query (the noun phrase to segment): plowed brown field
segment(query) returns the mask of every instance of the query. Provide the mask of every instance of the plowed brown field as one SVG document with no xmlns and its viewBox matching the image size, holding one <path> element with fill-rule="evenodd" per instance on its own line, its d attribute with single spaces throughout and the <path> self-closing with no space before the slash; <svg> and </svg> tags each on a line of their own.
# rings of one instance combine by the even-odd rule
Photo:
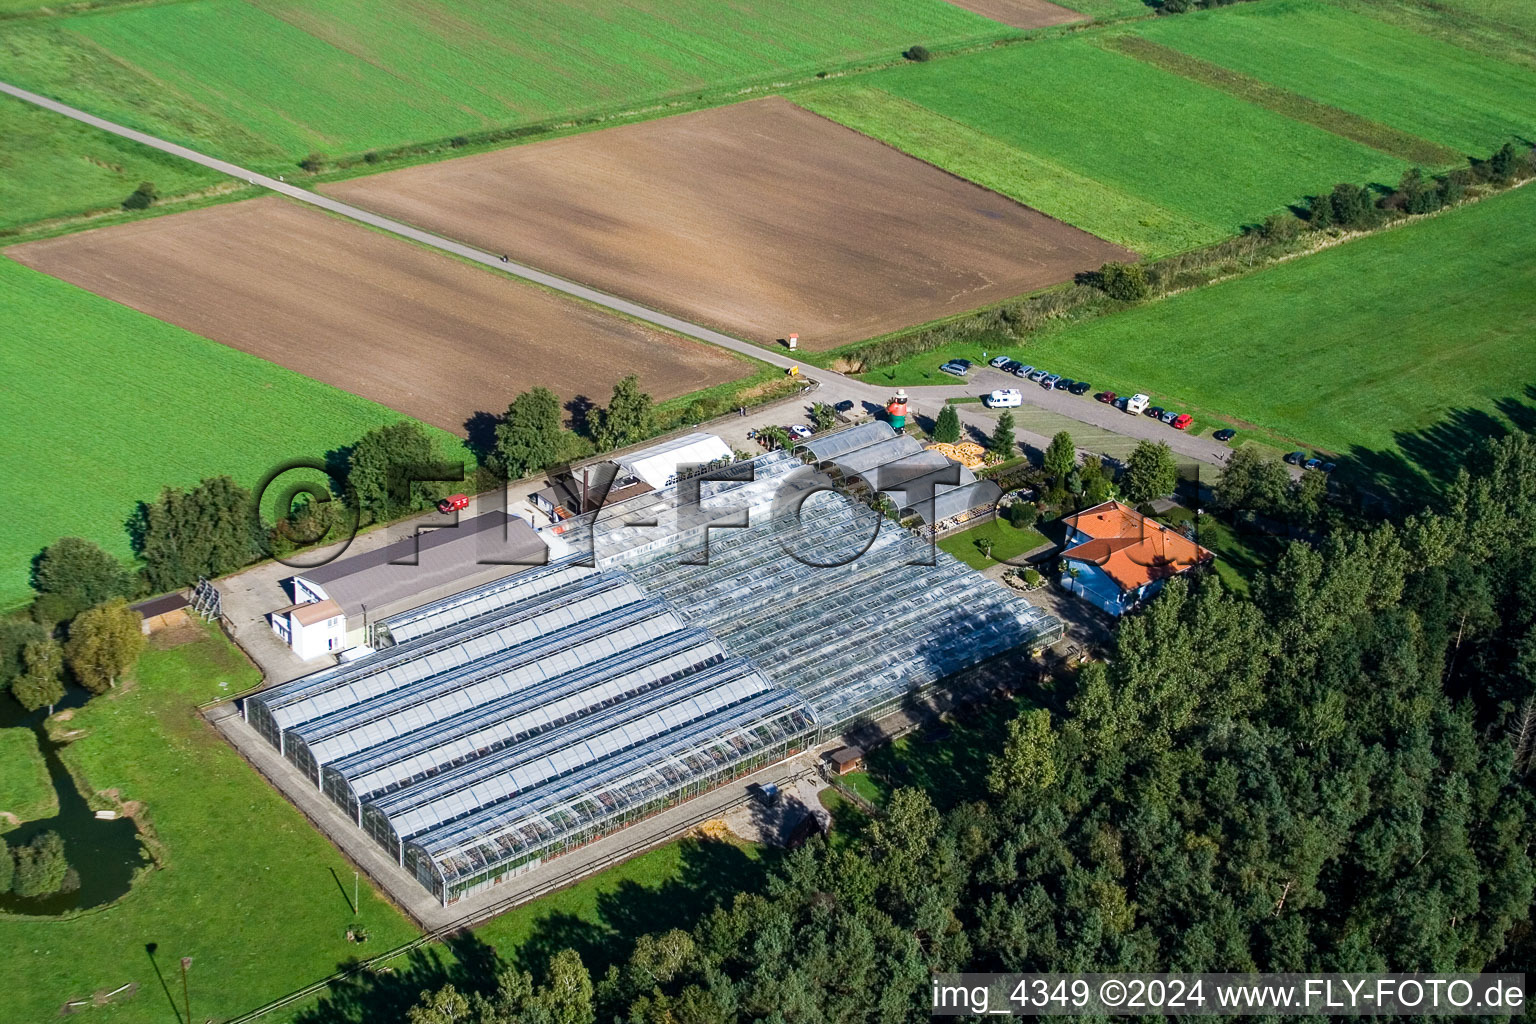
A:
<svg viewBox="0 0 1536 1024">
<path fill-rule="evenodd" d="M 739 377 L 750 371 L 748 364 L 703 344 L 676 337 L 274 196 L 13 246 L 6 254 L 25 264 L 177 325 L 462 435 L 473 413 L 504 411 L 512 397 L 536 384 L 569 399 L 581 395 L 603 404 L 617 378 L 634 371 L 655 398 L 672 397 Z"/>
<path fill-rule="evenodd" d="M 798 331 L 803 346 L 819 350 L 956 313 L 1071 278 L 1077 272 L 1134 254 L 810 113 L 779 97 L 546 141 L 322 186 L 326 194 L 750 340 L 768 343 Z"/>
</svg>

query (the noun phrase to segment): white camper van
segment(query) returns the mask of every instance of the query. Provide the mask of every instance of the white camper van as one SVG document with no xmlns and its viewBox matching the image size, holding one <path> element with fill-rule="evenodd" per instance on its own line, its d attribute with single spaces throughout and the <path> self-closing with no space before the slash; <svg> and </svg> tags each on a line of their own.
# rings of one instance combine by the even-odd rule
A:
<svg viewBox="0 0 1536 1024">
<path fill-rule="evenodd" d="M 1138 393 L 1129 398 L 1126 403 L 1125 412 L 1132 414 L 1142 414 L 1147 408 L 1150 402 L 1150 397 L 1144 394 Z"/>
<path fill-rule="evenodd" d="M 992 392 L 983 399 L 984 404 L 990 408 L 1003 408 L 1020 407 L 1022 403 L 1022 396 L 1019 389 L 999 389 Z"/>
</svg>

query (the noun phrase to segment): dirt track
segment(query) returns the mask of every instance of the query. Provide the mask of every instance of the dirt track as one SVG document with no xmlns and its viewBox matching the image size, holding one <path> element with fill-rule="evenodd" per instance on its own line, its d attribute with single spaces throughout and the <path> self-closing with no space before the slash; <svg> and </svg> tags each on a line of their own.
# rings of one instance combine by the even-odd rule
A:
<svg viewBox="0 0 1536 1024">
<path fill-rule="evenodd" d="M 1027 29 L 1087 20 L 1087 16 L 1044 0 L 947 0 L 952 4 L 1008 26 Z"/>
<path fill-rule="evenodd" d="M 169 322 L 460 434 L 474 412 L 502 412 L 515 394 L 540 383 L 567 399 L 582 395 L 602 404 L 619 376 L 634 371 L 655 398 L 675 396 L 745 375 L 749 366 L 706 345 L 677 338 L 274 196 L 16 246 L 6 251 L 11 258 Z"/>
<path fill-rule="evenodd" d="M 1054 283 L 1109 260 L 1132 258 L 1128 252 L 796 107 L 782 98 L 771 98 L 400 170 L 320 187 L 323 193 L 751 340 L 772 341 L 797 330 L 805 348 L 823 349 L 971 308 Z"/>
</svg>

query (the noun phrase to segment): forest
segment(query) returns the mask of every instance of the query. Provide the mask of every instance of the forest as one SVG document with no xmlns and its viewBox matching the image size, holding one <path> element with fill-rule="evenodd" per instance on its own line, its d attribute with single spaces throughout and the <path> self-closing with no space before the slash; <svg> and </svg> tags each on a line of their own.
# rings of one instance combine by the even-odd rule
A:
<svg viewBox="0 0 1536 1024">
<path fill-rule="evenodd" d="M 852 842 L 812 843 L 781 860 L 767 887 L 704 916 L 693 928 L 640 937 L 627 961 L 594 978 L 571 950 L 528 972 L 488 951 L 487 969 L 421 995 L 402 1015 L 411 1024 L 583 1024 L 587 1022 L 837 1024 L 926 1020 L 929 971 L 1515 971 L 1530 960 L 1536 802 L 1528 784 L 1536 727 L 1536 440 L 1520 434 L 1487 442 L 1433 506 L 1391 521 L 1348 520 L 1310 543 L 1294 542 L 1245 598 L 1224 590 L 1216 574 L 1176 581 L 1120 629 L 1113 656 L 1080 669 L 1066 693 L 1009 723 L 1007 742 L 990 757 L 987 790 L 941 814 L 921 789 L 900 789 Z"/>
</svg>

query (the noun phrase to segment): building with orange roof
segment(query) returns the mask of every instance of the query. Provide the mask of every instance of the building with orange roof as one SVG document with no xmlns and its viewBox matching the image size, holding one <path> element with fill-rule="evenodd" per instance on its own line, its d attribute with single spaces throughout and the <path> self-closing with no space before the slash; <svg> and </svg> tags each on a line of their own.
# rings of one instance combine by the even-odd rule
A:
<svg viewBox="0 0 1536 1024">
<path fill-rule="evenodd" d="M 1118 501 L 1109 501 L 1064 519 L 1068 538 L 1062 555 L 1063 565 L 1062 586 L 1116 617 L 1157 593 L 1169 579 L 1211 560 L 1215 555 L 1172 528 L 1144 516 Z"/>
</svg>

